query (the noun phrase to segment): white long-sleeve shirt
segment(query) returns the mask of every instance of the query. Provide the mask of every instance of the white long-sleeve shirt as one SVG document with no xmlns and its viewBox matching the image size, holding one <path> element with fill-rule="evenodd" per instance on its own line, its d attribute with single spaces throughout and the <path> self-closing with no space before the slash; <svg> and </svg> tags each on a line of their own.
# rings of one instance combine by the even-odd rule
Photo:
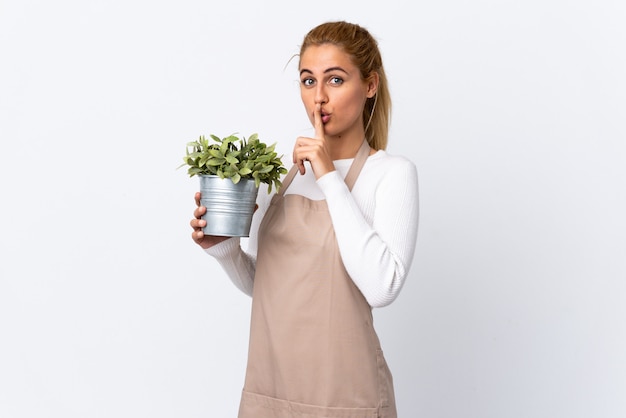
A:
<svg viewBox="0 0 626 418">
<path fill-rule="evenodd" d="M 299 194 L 314 200 L 326 200 L 331 217 L 341 257 L 347 272 L 372 307 L 386 306 L 395 300 L 403 285 L 413 259 L 416 242 L 419 212 L 417 171 L 415 165 L 404 157 L 392 156 L 382 150 L 368 157 L 351 193 L 343 180 L 349 169 L 353 159 L 334 160 L 335 171 L 327 173 L 316 181 L 313 171 L 309 165 L 304 175 L 297 174 L 292 183 L 286 190 L 284 194 Z M 257 234 L 259 225 L 269 205 L 271 197 L 263 187 L 259 192 L 258 202 L 259 208 L 255 213 L 247 248 L 242 250 L 240 238 L 231 238 L 204 251 L 216 258 L 236 286 L 248 295 L 252 295 L 258 239 Z"/>
</svg>

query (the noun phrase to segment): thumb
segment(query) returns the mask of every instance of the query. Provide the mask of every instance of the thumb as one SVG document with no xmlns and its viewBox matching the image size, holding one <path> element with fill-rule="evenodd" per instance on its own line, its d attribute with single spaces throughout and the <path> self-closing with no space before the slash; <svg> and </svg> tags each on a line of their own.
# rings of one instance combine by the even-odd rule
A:
<svg viewBox="0 0 626 418">
<path fill-rule="evenodd" d="M 315 138 L 323 140 L 325 137 L 324 125 L 322 121 L 321 112 L 321 104 L 317 103 L 314 113 L 314 120 Z"/>
</svg>

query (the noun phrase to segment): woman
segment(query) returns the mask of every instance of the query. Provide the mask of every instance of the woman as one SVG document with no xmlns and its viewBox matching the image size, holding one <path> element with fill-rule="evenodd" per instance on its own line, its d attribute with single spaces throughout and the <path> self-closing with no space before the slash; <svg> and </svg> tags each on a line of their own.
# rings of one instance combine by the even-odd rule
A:
<svg viewBox="0 0 626 418">
<path fill-rule="evenodd" d="M 388 305 L 398 296 L 411 264 L 416 242 L 418 211 L 417 173 L 414 164 L 402 157 L 391 156 L 385 152 L 391 106 L 389 91 L 377 42 L 363 27 L 345 22 L 329 22 L 312 29 L 306 36 L 301 48 L 299 67 L 302 101 L 314 128 L 314 137 L 297 137 L 293 152 L 293 165 L 279 192 L 269 197 L 261 190 L 247 250 L 240 248 L 239 239 L 202 235 L 204 207 L 200 207 L 199 192 L 195 195 L 197 207 L 191 222 L 193 240 L 218 260 L 236 286 L 253 297 L 248 365 L 239 413 L 239 418 L 292 417 L 397 417 L 392 380 L 372 323 L 372 308 Z"/>
</svg>

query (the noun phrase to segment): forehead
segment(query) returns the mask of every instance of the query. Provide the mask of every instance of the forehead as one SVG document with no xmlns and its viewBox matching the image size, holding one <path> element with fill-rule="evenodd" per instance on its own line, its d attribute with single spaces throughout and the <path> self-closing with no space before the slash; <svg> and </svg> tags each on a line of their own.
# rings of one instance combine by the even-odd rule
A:
<svg viewBox="0 0 626 418">
<path fill-rule="evenodd" d="M 351 57 L 338 46 L 331 44 L 324 44 L 320 45 L 314 45 L 307 47 L 300 57 L 299 71 L 306 70 L 313 72 L 324 72 L 327 68 L 340 67 L 347 71 L 352 70 L 356 68 L 352 62 Z"/>
</svg>

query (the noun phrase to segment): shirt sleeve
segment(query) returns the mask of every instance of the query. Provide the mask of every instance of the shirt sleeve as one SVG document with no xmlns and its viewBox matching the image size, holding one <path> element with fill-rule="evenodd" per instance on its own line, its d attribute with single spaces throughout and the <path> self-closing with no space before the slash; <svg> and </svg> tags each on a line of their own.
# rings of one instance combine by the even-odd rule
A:
<svg viewBox="0 0 626 418">
<path fill-rule="evenodd" d="M 375 172 L 376 183 L 371 182 L 372 177 L 365 179 L 362 173 L 355 185 L 354 193 L 359 185 L 372 195 L 362 199 L 362 205 L 374 205 L 374 208 L 365 208 L 366 212 L 373 213 L 372 219 L 367 220 L 352 194 L 339 174 L 335 171 L 328 173 L 316 181 L 325 194 L 342 259 L 347 272 L 372 307 L 386 306 L 395 300 L 403 285 L 413 259 L 416 242 L 419 210 L 417 171 L 413 163 L 404 159 Z M 368 181 L 368 184 L 358 185 L 358 181 Z"/>
<path fill-rule="evenodd" d="M 236 287 L 246 294 L 252 296 L 256 258 L 242 250 L 239 237 L 233 237 L 209 248 L 204 251 L 214 257 L 218 262 Z"/>
</svg>

